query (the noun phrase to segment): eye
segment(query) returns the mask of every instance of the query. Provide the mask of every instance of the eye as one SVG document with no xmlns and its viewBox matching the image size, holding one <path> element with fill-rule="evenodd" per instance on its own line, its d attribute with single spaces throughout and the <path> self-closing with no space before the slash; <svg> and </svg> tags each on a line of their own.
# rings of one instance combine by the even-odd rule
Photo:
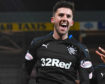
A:
<svg viewBox="0 0 105 84">
<path fill-rule="evenodd" d="M 65 15 L 62 13 L 60 13 L 59 16 L 62 17 Z"/>
<path fill-rule="evenodd" d="M 70 18 L 71 16 L 72 15 L 67 15 L 67 18 Z"/>
</svg>

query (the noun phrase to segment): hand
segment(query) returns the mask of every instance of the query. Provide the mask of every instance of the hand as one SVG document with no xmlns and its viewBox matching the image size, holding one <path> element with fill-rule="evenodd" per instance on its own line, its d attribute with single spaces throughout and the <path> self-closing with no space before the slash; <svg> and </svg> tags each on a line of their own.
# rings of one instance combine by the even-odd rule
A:
<svg viewBox="0 0 105 84">
<path fill-rule="evenodd" d="M 99 47 L 98 46 L 98 50 L 96 50 L 96 54 L 100 56 L 103 62 L 105 63 L 105 50 L 103 48 Z"/>
</svg>

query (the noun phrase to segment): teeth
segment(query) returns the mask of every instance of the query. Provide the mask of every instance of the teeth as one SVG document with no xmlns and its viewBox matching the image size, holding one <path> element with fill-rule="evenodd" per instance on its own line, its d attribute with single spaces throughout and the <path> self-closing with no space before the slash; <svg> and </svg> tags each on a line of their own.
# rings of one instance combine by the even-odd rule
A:
<svg viewBox="0 0 105 84">
<path fill-rule="evenodd" d="M 66 26 L 68 24 L 64 23 L 62 25 Z"/>
<path fill-rule="evenodd" d="M 67 25 L 68 24 L 64 23 L 60 25 L 63 27 L 67 27 Z"/>
<path fill-rule="evenodd" d="M 68 26 L 68 22 L 66 21 L 60 21 L 60 24 L 59 25 L 63 27 L 67 27 Z"/>
</svg>

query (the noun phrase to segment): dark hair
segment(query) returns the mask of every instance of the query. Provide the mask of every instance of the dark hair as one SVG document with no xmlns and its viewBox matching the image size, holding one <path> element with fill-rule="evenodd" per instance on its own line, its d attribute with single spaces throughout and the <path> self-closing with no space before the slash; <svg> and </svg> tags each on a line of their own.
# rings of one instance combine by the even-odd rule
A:
<svg viewBox="0 0 105 84">
<path fill-rule="evenodd" d="M 70 8 L 72 11 L 74 15 L 74 3 L 69 1 L 63 0 L 58 1 L 54 6 L 53 9 L 53 15 L 54 15 L 58 8 L 64 7 L 65 8 Z"/>
</svg>

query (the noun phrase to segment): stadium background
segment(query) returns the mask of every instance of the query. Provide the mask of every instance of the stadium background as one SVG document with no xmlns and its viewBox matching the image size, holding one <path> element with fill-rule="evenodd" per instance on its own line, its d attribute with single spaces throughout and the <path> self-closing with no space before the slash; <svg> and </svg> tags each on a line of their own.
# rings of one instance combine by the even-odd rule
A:
<svg viewBox="0 0 105 84">
<path fill-rule="evenodd" d="M 52 15 L 52 9 L 53 5 L 59 0 L 0 0 L 0 84 L 19 84 L 21 81 L 21 74 L 22 66 L 24 59 L 25 54 L 29 44 L 34 37 L 42 36 L 52 31 L 53 30 L 53 26 L 50 22 L 50 19 Z M 105 10 L 104 1 L 94 0 L 67 0 L 74 2 L 76 10 L 74 18 L 75 22 L 75 24 L 71 29 L 70 34 L 73 34 L 76 39 L 81 42 L 87 46 L 90 52 L 91 57 L 94 65 L 96 65 L 103 62 L 98 58 L 100 57 L 96 55 L 94 51 L 96 50 L 98 46 L 103 46 L 101 47 L 105 48 Z M 34 82 L 33 78 L 30 83 L 31 84 L 35 83 Z"/>
</svg>

